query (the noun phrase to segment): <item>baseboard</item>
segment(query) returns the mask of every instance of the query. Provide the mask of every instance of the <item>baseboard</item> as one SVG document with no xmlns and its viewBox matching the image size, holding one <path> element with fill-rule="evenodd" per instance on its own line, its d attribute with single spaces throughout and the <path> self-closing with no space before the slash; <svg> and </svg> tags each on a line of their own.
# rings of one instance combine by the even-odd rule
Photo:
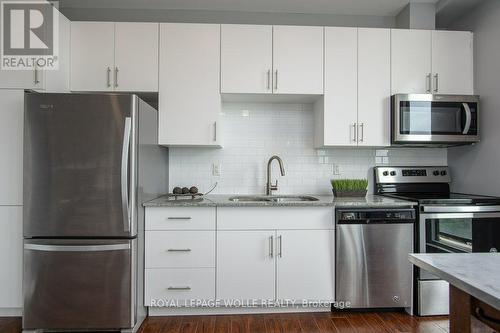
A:
<svg viewBox="0 0 500 333">
<path fill-rule="evenodd" d="M 296 306 L 292 307 L 275 307 L 271 308 L 267 307 L 227 307 L 205 308 L 172 307 L 148 307 L 148 315 L 153 317 L 156 316 L 167 316 L 190 315 L 221 315 L 244 314 L 260 314 L 293 313 L 327 312 L 331 311 L 331 307 L 299 307 Z"/>
<path fill-rule="evenodd" d="M 0 308 L 0 317 L 22 317 L 22 312 L 23 314 L 22 308 Z"/>
</svg>

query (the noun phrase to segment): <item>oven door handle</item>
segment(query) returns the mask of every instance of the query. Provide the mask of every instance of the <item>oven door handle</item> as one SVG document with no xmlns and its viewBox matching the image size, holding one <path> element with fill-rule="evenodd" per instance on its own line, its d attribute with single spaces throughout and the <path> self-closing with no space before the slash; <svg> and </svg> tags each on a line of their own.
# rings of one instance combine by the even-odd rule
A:
<svg viewBox="0 0 500 333">
<path fill-rule="evenodd" d="M 494 212 L 498 212 L 498 216 L 500 216 L 500 206 L 422 206 L 422 212 L 429 213 L 475 213 Z"/>
<path fill-rule="evenodd" d="M 468 104 L 469 103 L 462 103 L 462 105 L 465 111 L 466 117 L 465 125 L 463 130 L 462 134 L 467 135 L 469 132 L 471 124 L 472 116 L 471 110 Z"/>
</svg>

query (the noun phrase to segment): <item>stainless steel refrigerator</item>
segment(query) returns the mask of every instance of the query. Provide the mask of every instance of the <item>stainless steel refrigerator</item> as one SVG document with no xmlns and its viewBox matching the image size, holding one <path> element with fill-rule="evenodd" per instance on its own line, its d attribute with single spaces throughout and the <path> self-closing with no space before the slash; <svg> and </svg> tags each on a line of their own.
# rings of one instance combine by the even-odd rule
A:
<svg viewBox="0 0 500 333">
<path fill-rule="evenodd" d="M 121 330 L 127 332 L 135 331 L 146 315 L 143 299 L 144 217 L 143 202 L 168 191 L 168 150 L 157 145 L 158 112 L 134 94 L 77 94 L 25 93 L 24 166 L 24 261 L 23 283 L 24 303 L 23 330 Z"/>
</svg>

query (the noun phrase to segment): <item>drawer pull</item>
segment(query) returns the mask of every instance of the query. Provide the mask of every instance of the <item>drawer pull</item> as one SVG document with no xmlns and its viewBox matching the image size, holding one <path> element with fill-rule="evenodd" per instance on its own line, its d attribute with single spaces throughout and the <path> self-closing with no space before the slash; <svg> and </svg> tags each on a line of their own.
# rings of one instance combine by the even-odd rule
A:
<svg viewBox="0 0 500 333">
<path fill-rule="evenodd" d="M 190 220 L 193 218 L 189 217 L 169 217 L 166 219 L 171 220 Z"/>
<path fill-rule="evenodd" d="M 168 249 L 167 252 L 191 252 L 191 249 Z"/>
<path fill-rule="evenodd" d="M 187 286 L 183 287 L 169 287 L 166 289 L 171 290 L 179 290 L 184 291 L 182 290 L 188 291 L 186 290 L 191 290 L 191 287 Z"/>
</svg>

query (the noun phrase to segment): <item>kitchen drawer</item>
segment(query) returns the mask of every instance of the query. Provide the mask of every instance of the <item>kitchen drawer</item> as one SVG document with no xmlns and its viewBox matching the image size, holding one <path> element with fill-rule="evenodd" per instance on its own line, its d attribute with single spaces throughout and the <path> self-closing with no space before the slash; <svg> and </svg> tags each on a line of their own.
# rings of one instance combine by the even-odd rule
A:
<svg viewBox="0 0 500 333">
<path fill-rule="evenodd" d="M 216 212 L 216 207 L 211 207 L 146 207 L 146 230 L 215 230 Z"/>
<path fill-rule="evenodd" d="M 211 300 L 215 299 L 215 268 L 184 268 L 180 269 L 145 269 L 145 306 L 166 306 L 161 302 L 178 302 L 182 306 L 191 301 L 202 300 Z"/>
<path fill-rule="evenodd" d="M 215 231 L 146 231 L 146 237 L 145 264 L 146 268 L 173 268 L 206 267 L 215 267 Z"/>
<path fill-rule="evenodd" d="M 333 207 L 220 207 L 217 212 L 217 222 L 218 230 L 272 230 L 276 229 L 295 230 L 322 229 L 334 229 L 333 211 Z"/>
</svg>

